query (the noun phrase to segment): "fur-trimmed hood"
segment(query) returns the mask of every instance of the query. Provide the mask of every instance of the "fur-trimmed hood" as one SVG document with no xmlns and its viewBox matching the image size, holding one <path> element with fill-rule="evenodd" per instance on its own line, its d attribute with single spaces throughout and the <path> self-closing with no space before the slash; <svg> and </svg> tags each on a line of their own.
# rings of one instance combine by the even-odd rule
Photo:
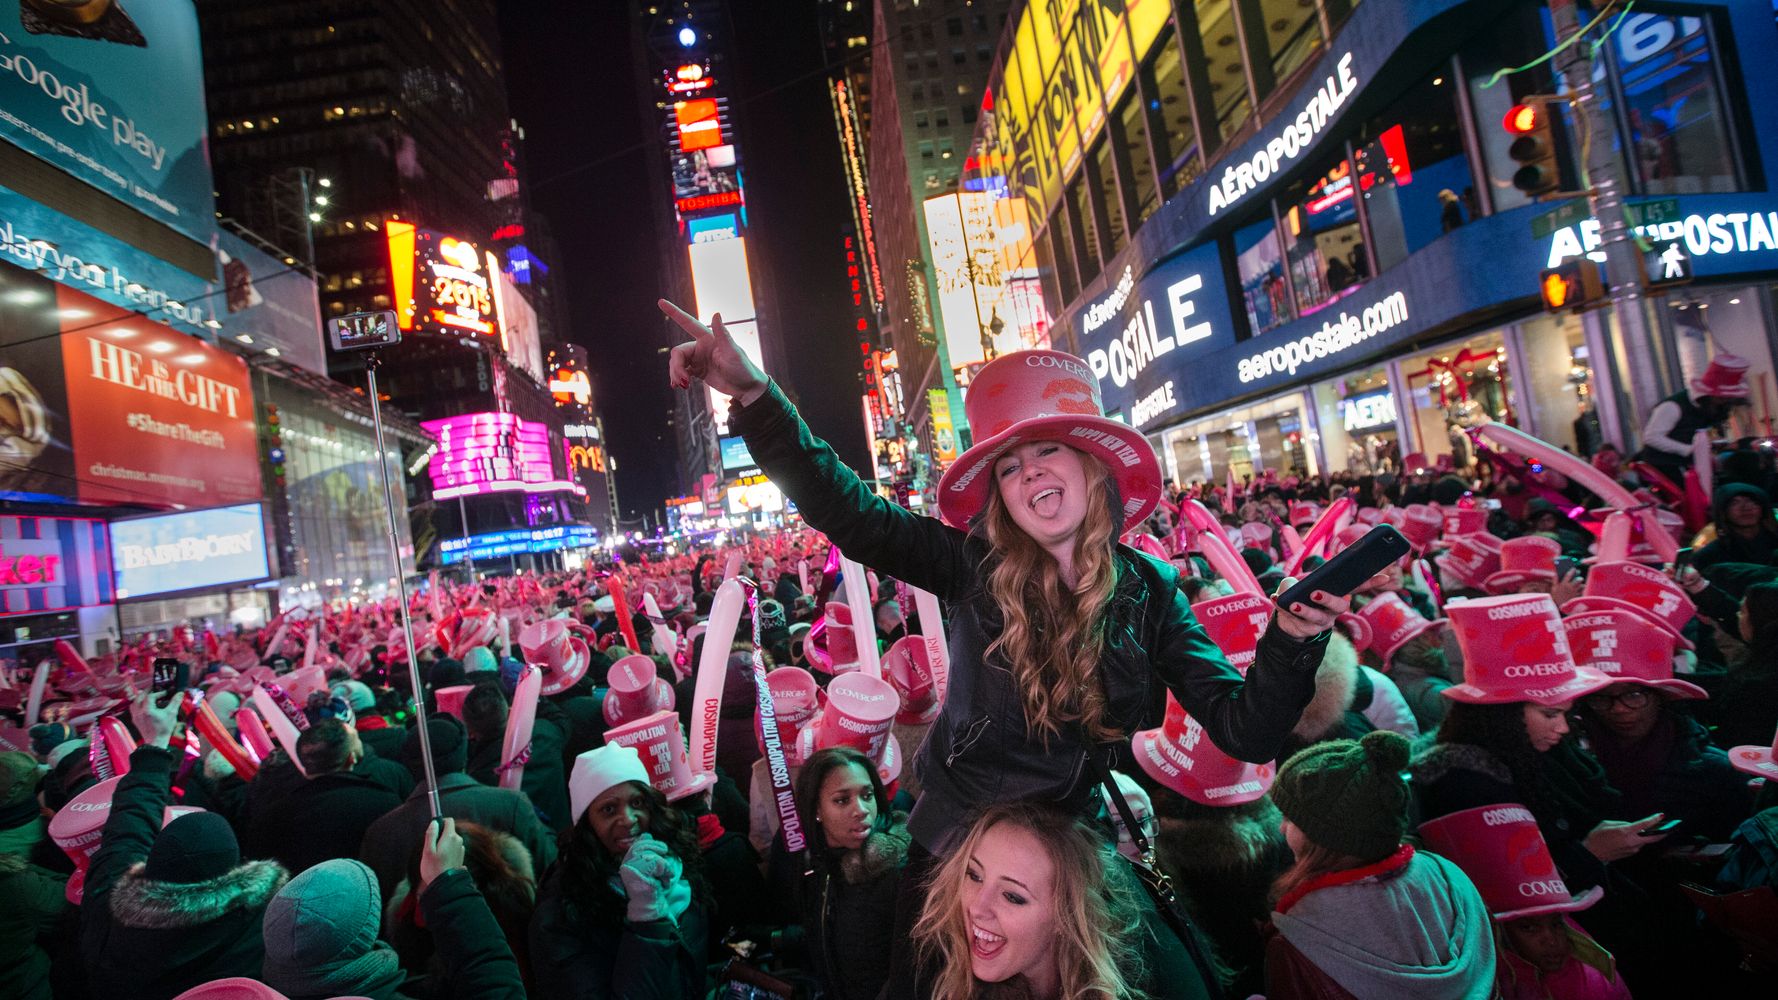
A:
<svg viewBox="0 0 1778 1000">
<path fill-rule="evenodd" d="M 1498 782 L 1510 784 L 1513 780 L 1510 770 L 1498 757 L 1480 746 L 1458 743 L 1436 743 L 1430 736 L 1424 738 L 1415 748 L 1408 769 L 1413 781 L 1424 784 L 1430 784 L 1455 771 L 1469 771 L 1479 773 Z"/>
<path fill-rule="evenodd" d="M 870 881 L 886 873 L 899 870 L 906 860 L 911 839 L 907 826 L 906 813 L 891 813 L 889 829 L 872 833 L 860 849 L 845 852 L 840 859 L 839 870 L 848 885 L 857 885 Z"/>
<path fill-rule="evenodd" d="M 1280 825 L 1281 814 L 1268 798 L 1262 798 L 1248 806 L 1237 809 L 1219 809 L 1202 818 L 1179 819 L 1163 818 L 1159 819 L 1156 846 L 1163 863 L 1177 872 L 1241 872 L 1267 863 L 1269 857 L 1283 841 Z"/>
<path fill-rule="evenodd" d="M 1354 645 L 1342 634 L 1335 630 L 1330 636 L 1320 665 L 1317 670 L 1315 693 L 1292 730 L 1292 735 L 1304 744 L 1317 742 L 1338 724 L 1352 705 L 1357 683 L 1358 655 Z"/>
<path fill-rule="evenodd" d="M 249 861 L 213 879 L 197 883 L 176 883 L 151 880 L 144 875 L 145 863 L 137 863 L 122 876 L 110 895 L 109 901 L 112 917 L 120 926 L 150 930 L 177 929 L 199 926 L 235 911 L 263 908 L 289 879 L 288 873 L 275 861 Z"/>
</svg>

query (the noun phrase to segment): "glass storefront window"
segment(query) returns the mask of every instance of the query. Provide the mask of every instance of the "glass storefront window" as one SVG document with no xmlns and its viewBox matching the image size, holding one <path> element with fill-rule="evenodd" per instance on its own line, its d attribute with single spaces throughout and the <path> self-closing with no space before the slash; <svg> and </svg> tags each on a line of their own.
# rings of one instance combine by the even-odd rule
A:
<svg viewBox="0 0 1778 1000">
<path fill-rule="evenodd" d="M 1726 120 L 1726 106 L 1718 87 L 1709 32 L 1704 19 L 1637 12 L 1628 16 L 1613 37 L 1613 50 L 1631 136 L 1631 159 L 1644 191 L 1653 194 L 1684 194 L 1736 190 L 1735 163 Z"/>
<path fill-rule="evenodd" d="M 1191 101 L 1188 94 L 1183 63 L 1176 38 L 1170 30 L 1156 43 L 1154 55 L 1143 71 L 1143 93 L 1148 95 L 1147 113 L 1149 130 L 1154 135 L 1156 155 L 1163 168 L 1160 173 L 1164 197 L 1170 197 L 1201 174 L 1203 168 L 1198 152 Z"/>
<path fill-rule="evenodd" d="M 1108 260 L 1122 250 L 1126 243 L 1124 203 L 1120 194 L 1113 159 L 1114 151 L 1111 141 L 1102 138 L 1091 154 L 1093 176 L 1089 179 L 1096 181 L 1094 210 L 1105 220 L 1110 240 L 1105 256 Z"/>
<path fill-rule="evenodd" d="M 1729 352 L 1749 360 L 1747 381 L 1751 389 L 1750 406 L 1736 408 L 1729 436 L 1772 436 L 1778 427 L 1778 382 L 1769 330 L 1778 329 L 1778 316 L 1774 312 L 1773 292 L 1778 286 L 1758 285 L 1688 290 L 1682 295 L 1671 295 L 1662 310 L 1673 335 L 1682 374 L 1686 383 L 1703 373 L 1711 356 Z"/>
<path fill-rule="evenodd" d="M 1248 33 L 1263 33 L 1265 51 L 1269 54 L 1272 80 L 1282 84 L 1318 51 L 1322 41 L 1316 4 L 1302 0 L 1257 0 L 1258 23 L 1247 24 Z"/>
<path fill-rule="evenodd" d="M 1051 217 L 1046 236 L 1051 242 L 1055 261 L 1055 269 L 1061 292 L 1060 302 L 1071 302 L 1080 290 L 1080 280 L 1075 263 L 1074 243 L 1066 210 L 1059 208 Z"/>
<path fill-rule="evenodd" d="M 1475 458 L 1462 430 L 1491 419 L 1519 425 L 1507 363 L 1504 334 L 1498 329 L 1403 360 L 1401 366 L 1409 413 L 1402 416 L 1412 424 L 1417 449 L 1432 467 L 1468 468 Z"/>
<path fill-rule="evenodd" d="M 1322 454 L 1329 471 L 1346 471 L 1358 476 L 1392 471 L 1399 467 L 1398 415 L 1385 367 L 1355 372 L 1317 385 L 1312 389 Z"/>
<path fill-rule="evenodd" d="M 1156 186 L 1153 157 L 1150 151 L 1147 123 L 1140 95 L 1132 94 L 1124 102 L 1116 116 L 1117 141 L 1122 144 L 1132 188 L 1136 227 L 1140 226 L 1158 207 L 1160 201 Z"/>
<path fill-rule="evenodd" d="M 1273 221 L 1269 213 L 1260 220 L 1236 231 L 1233 238 L 1239 278 L 1251 333 L 1258 335 L 1289 321 L 1293 316 L 1283 269 L 1282 258 Z"/>
<path fill-rule="evenodd" d="M 1092 196 L 1088 186 L 1087 170 L 1079 170 L 1066 189 L 1068 212 L 1083 283 L 1092 281 L 1102 269 L 1103 259 L 1099 228 L 1095 220 L 1093 209 L 1089 202 Z"/>
<path fill-rule="evenodd" d="M 1347 160 L 1341 157 L 1322 171 L 1286 191 L 1280 198 L 1281 232 L 1300 315 L 1306 315 L 1356 289 L 1370 275 L 1353 195 L 1354 179 Z"/>
<path fill-rule="evenodd" d="M 1232 0 L 1196 0 L 1196 14 L 1207 64 L 1206 70 L 1217 115 L 1217 128 L 1220 138 L 1225 141 L 1243 126 L 1251 116 L 1252 109 L 1235 22 Z"/>
<path fill-rule="evenodd" d="M 1600 446 L 1600 427 L 1592 394 L 1595 383 L 1592 362 L 1585 342 L 1583 322 L 1575 315 L 1537 317 L 1519 325 L 1519 355 L 1524 374 L 1523 402 L 1530 415 L 1530 426 L 1541 439 L 1588 457 Z"/>
<path fill-rule="evenodd" d="M 1354 144 L 1358 186 L 1363 195 L 1371 239 L 1379 269 L 1387 269 L 1443 235 L 1473 219 L 1476 205 L 1471 172 L 1458 123 L 1455 80 L 1443 65 L 1416 83 L 1387 111 L 1368 122 Z"/>
<path fill-rule="evenodd" d="M 1307 442 L 1302 393 L 1291 394 L 1200 419 L 1162 432 L 1164 463 L 1177 473 L 1176 480 L 1187 487 L 1195 483 L 1222 484 L 1231 471 L 1237 481 L 1273 470 L 1281 476 L 1318 474 L 1319 467 Z"/>
</svg>

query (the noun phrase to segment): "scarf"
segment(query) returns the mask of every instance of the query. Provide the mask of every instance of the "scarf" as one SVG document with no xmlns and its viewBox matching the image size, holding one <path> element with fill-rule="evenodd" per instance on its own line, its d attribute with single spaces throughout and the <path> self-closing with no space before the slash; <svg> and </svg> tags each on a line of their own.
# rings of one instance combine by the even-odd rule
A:
<svg viewBox="0 0 1778 1000">
<path fill-rule="evenodd" d="M 400 967 L 396 952 L 384 942 L 378 941 L 370 951 L 352 958 L 302 967 L 288 966 L 275 968 L 268 957 L 264 970 L 264 981 L 293 1000 L 327 1000 L 342 996 L 365 997 L 371 1000 L 400 1000 L 400 989 L 406 980 L 406 974 Z"/>
</svg>

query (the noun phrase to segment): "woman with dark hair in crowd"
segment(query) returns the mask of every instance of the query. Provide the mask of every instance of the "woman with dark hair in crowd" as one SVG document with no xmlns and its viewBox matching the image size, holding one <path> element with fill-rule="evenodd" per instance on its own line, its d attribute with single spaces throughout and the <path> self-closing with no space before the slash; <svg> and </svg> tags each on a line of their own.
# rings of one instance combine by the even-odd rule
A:
<svg viewBox="0 0 1778 1000">
<path fill-rule="evenodd" d="M 773 842 L 773 882 L 781 906 L 792 909 L 785 917 L 800 925 L 809 963 L 829 996 L 839 1000 L 874 1000 L 889 978 L 897 885 L 909 846 L 905 814 L 892 813 L 881 777 L 869 758 L 849 747 L 819 750 L 803 765 L 796 782 L 796 799 L 808 836 L 807 856 L 788 855 L 781 835 Z"/>
<path fill-rule="evenodd" d="M 702 995 L 710 904 L 694 829 L 652 784 L 636 749 L 608 744 L 577 757 L 569 782 L 573 827 L 563 835 L 560 858 L 541 889 L 530 929 L 530 947 L 535 981 L 540 995 L 578 1000 L 668 1000 Z"/>
<path fill-rule="evenodd" d="M 1144 995 L 1141 940 L 1145 932 L 1138 896 L 1142 891 L 1101 833 L 1074 816 L 1032 803 L 991 805 L 967 832 L 963 842 L 934 873 L 928 894 L 913 933 L 915 948 L 937 975 L 927 995 L 935 1000 L 1017 997 L 1033 1000 L 1113 1000 Z"/>
<path fill-rule="evenodd" d="M 535 988 L 529 964 L 528 930 L 536 902 L 537 884 L 531 853 L 517 837 L 470 821 L 458 820 L 454 826 L 464 845 L 463 864 L 479 890 L 513 954 L 527 989 Z M 386 906 L 386 937 L 400 957 L 402 966 L 413 975 L 444 970 L 444 963 L 435 954 L 435 941 L 420 919 L 419 898 L 412 888 L 424 884 L 421 868 L 424 857 L 423 844 L 410 853 L 405 880 L 399 884 Z"/>
<path fill-rule="evenodd" d="M 1720 563 L 1731 562 L 1770 566 L 1778 562 L 1778 518 L 1774 517 L 1771 499 L 1763 489 L 1749 484 L 1732 482 L 1718 486 L 1712 499 L 1712 522 L 1716 536 L 1693 555 L 1692 563 L 1703 572 Z"/>
<path fill-rule="evenodd" d="M 1732 665 L 1722 683 L 1720 696 L 1712 699 L 1709 707 L 1712 721 L 1716 722 L 1715 741 L 1721 747 L 1762 744 L 1770 739 L 1774 724 L 1778 719 L 1778 583 L 1755 583 L 1746 589 L 1735 620 L 1737 636 L 1745 645 L 1745 657 Z"/>
</svg>

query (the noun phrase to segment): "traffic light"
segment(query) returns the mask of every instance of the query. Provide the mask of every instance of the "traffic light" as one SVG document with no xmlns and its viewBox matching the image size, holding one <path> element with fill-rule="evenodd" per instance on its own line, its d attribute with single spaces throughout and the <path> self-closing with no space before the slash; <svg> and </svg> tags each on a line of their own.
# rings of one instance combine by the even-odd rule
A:
<svg viewBox="0 0 1778 1000">
<path fill-rule="evenodd" d="M 1553 313 L 1568 311 L 1578 311 L 1603 299 L 1605 291 L 1598 264 L 1585 257 L 1576 257 L 1541 272 L 1541 294 L 1546 311 Z"/>
<path fill-rule="evenodd" d="M 1509 155 L 1519 166 L 1512 178 L 1515 187 L 1533 198 L 1556 190 L 1560 182 L 1549 104 L 1544 99 L 1530 99 L 1513 107 L 1503 119 L 1503 127 L 1514 136 L 1508 150 Z"/>
</svg>

